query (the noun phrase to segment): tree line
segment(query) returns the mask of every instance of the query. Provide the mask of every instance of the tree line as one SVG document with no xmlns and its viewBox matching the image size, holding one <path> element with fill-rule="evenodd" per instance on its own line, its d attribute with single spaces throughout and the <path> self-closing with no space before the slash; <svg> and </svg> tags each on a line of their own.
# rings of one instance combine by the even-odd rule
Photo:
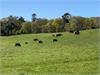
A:
<svg viewBox="0 0 100 75">
<path fill-rule="evenodd" d="M 30 21 L 25 20 L 21 15 L 21 17 L 15 16 L 11 16 L 13 15 L 0 19 L 0 35 L 3 36 L 16 35 L 23 34 L 38 33 L 48 33 L 61 32 L 70 31 L 74 31 L 78 29 L 79 30 L 95 29 L 100 27 L 99 21 L 100 19 L 100 17 L 86 17 L 76 16 L 72 16 L 68 13 L 66 13 L 62 16 L 58 18 L 54 19 L 38 18 L 37 18 L 35 13 L 33 13 L 32 16 L 32 20 Z"/>
</svg>

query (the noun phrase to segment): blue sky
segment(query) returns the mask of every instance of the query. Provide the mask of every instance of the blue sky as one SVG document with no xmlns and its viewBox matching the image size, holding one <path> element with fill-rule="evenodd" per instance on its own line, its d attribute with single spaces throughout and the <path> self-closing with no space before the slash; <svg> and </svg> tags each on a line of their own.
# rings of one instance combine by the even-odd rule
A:
<svg viewBox="0 0 100 75">
<path fill-rule="evenodd" d="M 69 12 L 71 14 L 75 16 L 80 16 L 87 17 L 100 16 L 100 10 L 99 12 L 100 8 L 99 10 L 100 6 L 99 7 L 100 3 L 100 0 L 0 0 L 0 19 L 4 17 L 6 17 L 10 15 L 17 16 L 22 16 L 27 20 L 31 20 L 31 17 L 32 13 L 36 13 L 37 15 L 37 17 L 52 19 L 50 18 L 56 18 L 62 16 L 65 12 Z"/>
</svg>

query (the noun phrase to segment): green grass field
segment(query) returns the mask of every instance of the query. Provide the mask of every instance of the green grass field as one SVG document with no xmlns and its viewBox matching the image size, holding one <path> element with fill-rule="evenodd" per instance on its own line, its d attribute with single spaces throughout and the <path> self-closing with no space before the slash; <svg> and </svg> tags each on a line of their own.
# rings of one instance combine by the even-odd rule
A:
<svg viewBox="0 0 100 75">
<path fill-rule="evenodd" d="M 54 43 L 52 40 L 54 37 L 51 35 L 54 33 L 50 33 L 32 34 L 28 34 L 12 36 L 5 37 L 5 36 L 0 37 L 0 75 L 26 75 L 43 74 L 49 75 L 55 74 L 53 75 L 60 74 L 77 74 L 75 75 L 82 74 L 98 74 L 99 72 L 99 34 L 99 29 L 95 29 L 97 30 L 89 30 L 81 31 L 81 34 L 79 35 L 75 35 L 71 33 L 65 32 L 63 32 L 63 36 L 59 37 L 57 37 L 58 40 L 59 41 Z M 39 43 L 33 41 L 34 38 L 37 38 L 43 41 L 43 44 L 39 44 Z M 15 47 L 15 44 L 16 42 L 20 42 L 22 46 L 20 47 Z M 24 44 L 27 40 L 28 44 Z"/>
</svg>

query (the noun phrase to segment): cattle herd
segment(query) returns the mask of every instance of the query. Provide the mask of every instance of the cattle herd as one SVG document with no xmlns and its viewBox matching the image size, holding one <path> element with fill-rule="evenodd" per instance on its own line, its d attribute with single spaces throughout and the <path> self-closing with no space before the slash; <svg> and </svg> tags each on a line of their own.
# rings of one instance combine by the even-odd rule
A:
<svg viewBox="0 0 100 75">
<path fill-rule="evenodd" d="M 79 35 L 80 34 L 79 30 L 74 31 L 72 30 L 71 30 L 68 32 L 72 33 L 76 33 L 74 34 Z"/>
<path fill-rule="evenodd" d="M 43 41 L 38 39 L 39 38 L 36 38 L 32 40 L 41 44 L 43 44 Z M 74 34 L 79 35 L 80 34 L 79 30 L 76 30 L 75 32 L 72 30 L 68 31 L 71 33 L 76 33 Z M 63 35 L 64 34 L 57 33 L 59 34 L 54 34 L 51 36 L 55 37 L 59 37 Z M 21 47 L 21 44 L 19 43 L 15 43 L 15 47 Z M 55 39 L 52 39 L 53 42 L 57 42 L 59 40 Z M 25 42 L 25 44 L 28 44 L 28 42 Z"/>
</svg>

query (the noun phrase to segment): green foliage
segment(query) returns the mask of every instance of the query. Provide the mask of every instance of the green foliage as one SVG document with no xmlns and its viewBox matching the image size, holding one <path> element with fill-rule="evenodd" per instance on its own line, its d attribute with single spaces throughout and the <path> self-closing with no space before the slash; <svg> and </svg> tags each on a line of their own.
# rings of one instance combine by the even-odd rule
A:
<svg viewBox="0 0 100 75">
<path fill-rule="evenodd" d="M 21 16 L 18 20 L 20 24 L 24 22 L 25 22 L 24 18 Z"/>
<path fill-rule="evenodd" d="M 70 26 L 69 30 L 75 30 L 76 28 L 76 23 L 77 23 L 75 19 L 72 19 L 70 22 Z"/>
<path fill-rule="evenodd" d="M 26 33 L 31 33 L 32 31 L 31 27 L 32 28 L 31 22 L 25 22 L 21 24 L 23 25 L 22 26 L 21 31 L 24 31 Z"/>
<path fill-rule="evenodd" d="M 55 19 L 52 23 L 52 26 L 56 28 L 56 32 L 62 31 L 61 30 L 61 26 L 63 23 L 62 19 L 60 18 Z"/>
<path fill-rule="evenodd" d="M 93 28 L 95 29 L 100 27 L 99 21 L 100 19 L 100 17 L 92 17 L 88 18 L 79 16 L 75 16 L 71 17 L 70 15 L 71 14 L 65 13 L 63 16 L 63 18 L 58 18 L 49 20 L 44 18 L 36 18 L 36 14 L 34 12 L 32 15 L 32 21 L 28 22 L 29 21 L 25 21 L 23 17 L 10 16 L 2 19 L 0 21 L 0 25 L 1 31 L 0 35 L 10 35 L 17 34 L 21 33 L 19 34 L 32 33 L 46 33 L 57 32 L 61 32 L 73 30 L 78 30 L 76 29 L 80 30 L 93 29 Z M 17 26 L 11 30 L 8 28 L 9 29 L 5 29 L 12 23 L 13 23 Z M 68 19 L 69 21 L 69 23 L 67 23 L 67 21 Z M 69 20 L 69 15 L 71 18 Z"/>
</svg>

